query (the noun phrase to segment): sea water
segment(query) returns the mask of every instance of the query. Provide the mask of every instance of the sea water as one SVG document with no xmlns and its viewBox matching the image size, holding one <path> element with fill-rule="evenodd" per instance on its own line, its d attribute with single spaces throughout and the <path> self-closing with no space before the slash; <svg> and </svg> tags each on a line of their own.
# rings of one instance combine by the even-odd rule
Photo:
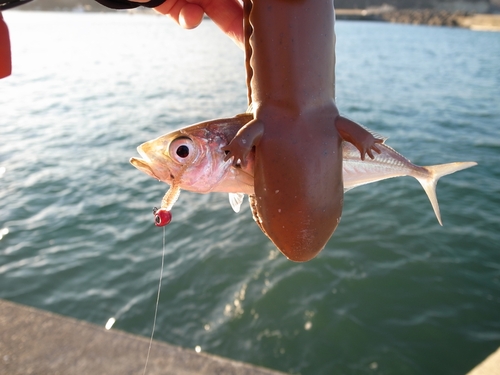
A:
<svg viewBox="0 0 500 375">
<path fill-rule="evenodd" d="M 419 165 L 475 160 L 480 165 L 441 179 L 437 190 L 445 226 L 439 226 L 423 190 L 415 179 L 401 178 L 364 186 L 347 193 L 342 221 L 327 247 L 313 260 L 302 265 L 285 260 L 254 223 L 246 203 L 239 215 L 232 211 L 225 194 L 200 195 L 183 192 L 173 211 L 173 221 L 166 229 L 166 258 L 156 335 L 158 340 L 295 374 L 464 374 L 500 345 L 500 33 L 475 32 L 463 29 L 359 22 L 337 22 L 337 104 L 342 113 L 390 139 L 386 142 Z M 167 187 L 133 168 L 128 161 L 139 144 L 185 125 L 246 111 L 246 94 L 243 53 L 208 20 L 195 31 L 182 30 L 165 17 L 122 13 L 95 14 L 7 12 L 3 15 L 11 30 L 14 74 L 0 83 L 0 297 L 102 325 L 114 316 L 114 328 L 149 337 L 151 331 L 162 250 L 162 230 L 153 226 L 152 207 L 159 204 Z"/>
</svg>

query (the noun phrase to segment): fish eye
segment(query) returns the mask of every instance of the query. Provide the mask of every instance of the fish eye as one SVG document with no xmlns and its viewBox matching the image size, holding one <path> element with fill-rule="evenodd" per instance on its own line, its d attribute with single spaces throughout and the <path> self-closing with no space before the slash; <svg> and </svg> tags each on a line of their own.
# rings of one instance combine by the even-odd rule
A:
<svg viewBox="0 0 500 375">
<path fill-rule="evenodd" d="M 169 146 L 169 156 L 175 161 L 179 163 L 184 163 L 189 162 L 195 159 L 197 155 L 197 151 L 194 142 L 189 138 L 185 137 L 181 137 L 172 141 Z"/>
<path fill-rule="evenodd" d="M 176 153 L 179 157 L 184 158 L 188 157 L 189 155 L 189 147 L 185 145 L 182 145 L 177 148 Z"/>
</svg>

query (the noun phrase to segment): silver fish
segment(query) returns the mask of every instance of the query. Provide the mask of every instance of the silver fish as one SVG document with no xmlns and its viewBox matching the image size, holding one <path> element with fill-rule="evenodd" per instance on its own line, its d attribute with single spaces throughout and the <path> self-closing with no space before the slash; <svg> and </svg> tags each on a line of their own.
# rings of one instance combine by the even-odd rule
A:
<svg viewBox="0 0 500 375">
<path fill-rule="evenodd" d="M 245 194 L 251 195 L 254 191 L 253 180 L 253 155 L 249 156 L 247 165 L 233 165 L 232 160 L 224 161 L 225 153 L 223 149 L 233 138 L 240 128 L 253 118 L 251 114 L 243 114 L 232 118 L 220 119 L 203 122 L 182 128 L 142 144 L 137 149 L 142 158 L 131 158 L 130 161 L 135 167 L 154 178 L 169 184 L 171 188 L 162 201 L 162 207 L 171 208 L 177 199 L 180 189 L 199 193 L 222 192 L 229 193 L 229 198 L 232 208 L 238 213 Z M 411 176 L 417 179 L 424 189 L 430 201 L 439 224 L 442 225 L 441 217 L 436 192 L 437 181 L 443 176 L 477 165 L 477 162 L 458 162 L 429 166 L 417 166 L 386 144 L 377 144 L 380 154 L 375 154 L 373 159 L 367 158 L 362 161 L 359 152 L 351 143 L 343 142 L 343 182 L 345 191 L 370 183 L 396 177 Z"/>
</svg>

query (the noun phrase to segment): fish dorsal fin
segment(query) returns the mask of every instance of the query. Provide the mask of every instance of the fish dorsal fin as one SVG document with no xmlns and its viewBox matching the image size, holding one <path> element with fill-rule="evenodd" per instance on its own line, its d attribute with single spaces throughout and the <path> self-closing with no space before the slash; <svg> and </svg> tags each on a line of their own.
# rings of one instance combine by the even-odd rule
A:
<svg viewBox="0 0 500 375">
<path fill-rule="evenodd" d="M 372 134 L 372 136 L 378 139 L 381 139 L 383 144 L 385 144 L 385 143 L 388 138 L 388 137 L 383 136 L 380 134 L 370 129 L 363 125 L 359 125 L 362 127 L 370 133 Z"/>
<path fill-rule="evenodd" d="M 229 193 L 229 201 L 233 210 L 237 213 L 239 212 L 245 195 L 244 193 Z"/>
<path fill-rule="evenodd" d="M 374 137 L 378 139 L 381 139 L 384 144 L 388 138 L 388 137 L 383 136 L 376 132 L 370 129 L 364 125 L 358 123 L 344 116 L 341 116 L 345 119 L 343 120 L 347 120 L 353 122 L 359 126 L 364 129 L 368 132 Z"/>
</svg>

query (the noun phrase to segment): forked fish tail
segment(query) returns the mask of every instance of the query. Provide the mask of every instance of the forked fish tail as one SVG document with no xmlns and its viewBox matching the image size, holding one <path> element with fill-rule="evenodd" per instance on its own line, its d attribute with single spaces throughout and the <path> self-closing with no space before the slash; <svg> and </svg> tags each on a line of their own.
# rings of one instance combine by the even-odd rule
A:
<svg viewBox="0 0 500 375">
<path fill-rule="evenodd" d="M 423 167 L 429 174 L 428 176 L 419 175 L 414 177 L 419 181 L 426 193 L 430 201 L 439 224 L 443 226 L 438 202 L 436 194 L 436 187 L 438 180 L 442 177 L 456 172 L 465 169 L 475 166 L 477 162 L 455 162 L 453 163 L 442 164 Z"/>
</svg>

